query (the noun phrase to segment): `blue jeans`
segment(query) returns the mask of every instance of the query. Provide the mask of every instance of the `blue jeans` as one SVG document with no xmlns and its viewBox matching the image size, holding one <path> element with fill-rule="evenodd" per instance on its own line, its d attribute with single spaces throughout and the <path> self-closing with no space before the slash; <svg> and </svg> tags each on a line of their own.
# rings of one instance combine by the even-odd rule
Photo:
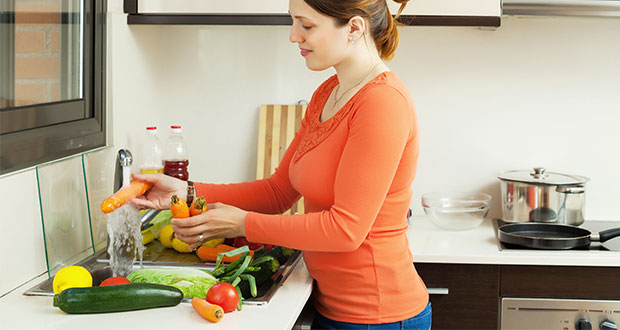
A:
<svg viewBox="0 0 620 330">
<path fill-rule="evenodd" d="M 341 322 L 332 320 L 327 318 L 315 311 L 315 317 L 312 325 L 312 329 L 325 329 L 329 330 L 336 329 L 351 329 L 358 330 L 356 329 L 379 330 L 399 330 L 403 329 L 412 330 L 427 330 L 431 329 L 432 313 L 431 303 L 429 302 L 424 310 L 414 317 L 401 321 L 391 323 L 375 324 L 364 324 Z"/>
</svg>

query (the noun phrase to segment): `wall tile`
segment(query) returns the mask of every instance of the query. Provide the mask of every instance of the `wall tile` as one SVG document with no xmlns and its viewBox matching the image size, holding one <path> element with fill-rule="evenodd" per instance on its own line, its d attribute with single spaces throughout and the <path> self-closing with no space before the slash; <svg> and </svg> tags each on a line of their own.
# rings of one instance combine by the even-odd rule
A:
<svg viewBox="0 0 620 330">
<path fill-rule="evenodd" d="M 2 240 L 0 240 L 0 283 L 0 296 L 10 291 L 25 282 L 47 271 L 42 228 L 36 178 L 36 174 L 33 169 L 4 177 L 0 181 L 0 209 L 3 210 L 0 219 L 0 226 L 5 229 Z"/>
</svg>

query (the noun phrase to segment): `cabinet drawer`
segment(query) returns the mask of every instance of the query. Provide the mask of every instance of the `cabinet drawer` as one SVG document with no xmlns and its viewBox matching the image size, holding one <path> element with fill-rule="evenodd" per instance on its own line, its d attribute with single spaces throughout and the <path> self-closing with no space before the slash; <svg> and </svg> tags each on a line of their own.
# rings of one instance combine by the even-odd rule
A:
<svg viewBox="0 0 620 330">
<path fill-rule="evenodd" d="M 499 318 L 499 265 L 440 264 L 422 263 L 415 263 L 415 267 L 429 290 L 433 313 L 433 329 L 497 329 Z M 433 294 L 434 290 L 438 294 Z"/>
<path fill-rule="evenodd" d="M 620 291 L 616 289 L 620 286 L 620 268 L 598 267 L 541 266 L 501 266 L 501 297 L 549 298 L 584 299 L 607 299 L 620 300 Z"/>
</svg>

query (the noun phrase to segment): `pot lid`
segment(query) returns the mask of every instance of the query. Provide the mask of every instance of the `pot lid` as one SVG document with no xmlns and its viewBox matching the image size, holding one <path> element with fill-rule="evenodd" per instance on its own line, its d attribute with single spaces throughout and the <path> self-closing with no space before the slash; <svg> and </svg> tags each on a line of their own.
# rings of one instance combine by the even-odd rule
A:
<svg viewBox="0 0 620 330">
<path fill-rule="evenodd" d="M 546 172 L 545 168 L 537 167 L 532 170 L 534 171 L 520 170 L 506 171 L 500 174 L 497 178 L 504 180 L 529 183 L 537 184 L 558 185 L 564 185 L 583 184 L 589 180 L 588 178 L 582 176 L 557 173 L 550 172 Z"/>
</svg>

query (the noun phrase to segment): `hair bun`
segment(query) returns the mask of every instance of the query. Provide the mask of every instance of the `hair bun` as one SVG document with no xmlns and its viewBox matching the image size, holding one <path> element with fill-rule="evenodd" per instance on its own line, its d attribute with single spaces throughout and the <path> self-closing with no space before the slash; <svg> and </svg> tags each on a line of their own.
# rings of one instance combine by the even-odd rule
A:
<svg viewBox="0 0 620 330">
<path fill-rule="evenodd" d="M 398 11 L 395 16 L 395 19 L 399 17 L 403 11 L 409 1 L 410 0 L 391 0 L 393 1 L 399 4 L 400 4 L 400 9 L 399 7 Z"/>
</svg>

